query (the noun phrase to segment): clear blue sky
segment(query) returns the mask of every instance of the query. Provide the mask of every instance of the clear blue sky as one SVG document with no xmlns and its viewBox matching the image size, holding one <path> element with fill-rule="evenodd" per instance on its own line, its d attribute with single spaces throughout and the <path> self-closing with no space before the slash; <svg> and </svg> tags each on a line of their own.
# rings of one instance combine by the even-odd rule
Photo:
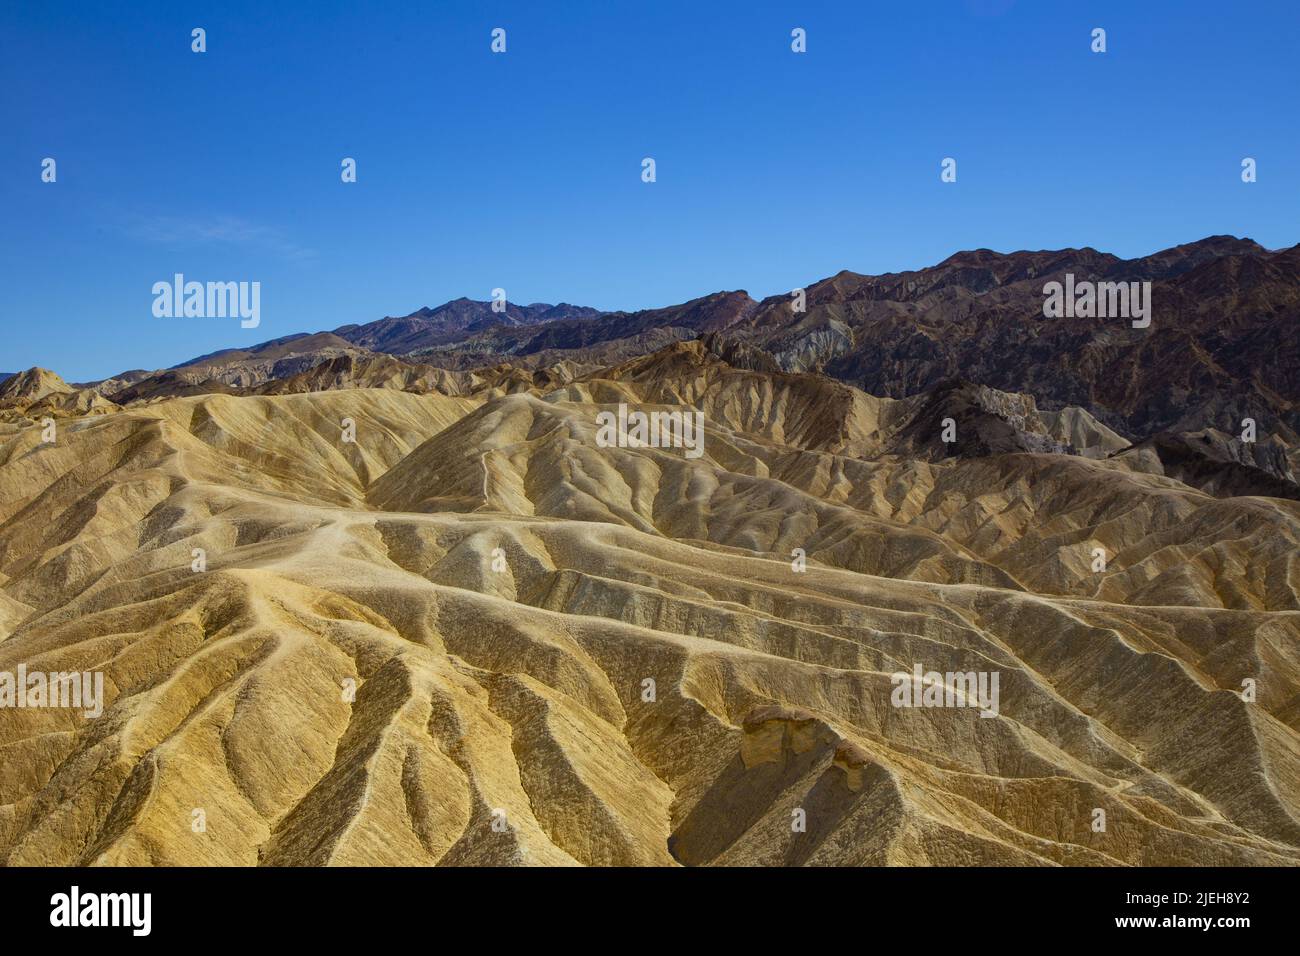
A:
<svg viewBox="0 0 1300 956">
<path fill-rule="evenodd" d="M 280 0 L 274 3 L 4 3 L 0 23 L 0 371 L 44 365 L 75 381 L 172 364 L 208 351 L 407 312 L 463 295 L 482 300 L 500 285 L 513 301 L 568 301 L 607 309 L 657 307 L 725 288 L 772 295 L 845 269 L 873 273 L 923 267 L 963 248 L 1024 249 L 1089 245 L 1129 257 L 1220 232 L 1250 237 L 1272 248 L 1300 242 L 1299 4 L 1292 2 L 953 0 L 949 2 L 514 2 L 370 4 Z M 192 279 L 261 281 L 262 326 L 244 331 L 234 319 L 155 319 L 150 286 L 178 272 Z M 940 160 L 958 159 L 958 183 L 940 183 Z M 1242 157 L 1258 159 L 1259 182 L 1240 182 Z M 340 183 L 342 157 L 358 160 L 358 183 Z M 1090 30 L 1107 29 L 1108 53 L 1090 53 Z M 492 55 L 489 32 L 506 28 L 508 53 Z M 208 53 L 190 52 L 190 30 L 206 28 Z M 791 53 L 790 30 L 807 29 L 808 53 Z M 40 161 L 57 159 L 58 183 L 40 182 Z M 656 158 L 658 182 L 640 182 L 642 157 Z"/>
</svg>

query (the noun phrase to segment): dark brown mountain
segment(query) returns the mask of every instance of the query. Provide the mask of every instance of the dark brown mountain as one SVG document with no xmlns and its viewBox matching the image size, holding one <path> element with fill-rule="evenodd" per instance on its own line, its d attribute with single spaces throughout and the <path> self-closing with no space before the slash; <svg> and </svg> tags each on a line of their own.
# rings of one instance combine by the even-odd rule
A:
<svg viewBox="0 0 1300 956">
<path fill-rule="evenodd" d="M 1159 431 L 1189 431 L 1211 426 L 1234 432 L 1245 417 L 1255 418 L 1260 431 L 1294 443 L 1300 428 L 1300 349 L 1281 347 L 1300 336 L 1300 247 L 1269 252 L 1250 240 L 1216 236 L 1128 261 L 1090 248 L 1002 254 L 985 249 L 959 253 L 927 269 L 874 276 L 843 272 L 807 287 L 807 312 L 794 314 L 790 295 L 771 296 L 758 304 L 743 292 L 718 293 L 668 308 L 561 320 L 539 325 L 497 326 L 419 350 L 420 361 L 458 369 L 502 361 L 534 366 L 566 359 L 611 364 L 702 333 L 717 333 L 770 356 L 788 371 L 820 371 L 876 395 L 896 397 L 918 394 L 955 378 L 1007 392 L 1033 394 L 1043 412 L 1074 405 L 1089 409 L 1099 421 L 1134 440 Z M 1044 283 L 1063 280 L 1068 272 L 1078 281 L 1151 282 L 1151 327 L 1136 330 L 1127 318 L 1044 318 Z"/>
<path fill-rule="evenodd" d="M 675 306 L 634 312 L 609 312 L 593 317 L 581 317 L 550 321 L 540 326 L 495 327 L 485 332 L 435 348 L 420 349 L 411 354 L 428 357 L 457 355 L 492 356 L 503 361 L 544 353 L 588 352 L 611 343 L 633 343 L 648 346 L 633 349 L 634 354 L 645 354 L 673 341 L 691 339 L 702 333 L 714 332 L 731 327 L 753 313 L 758 304 L 743 291 L 714 293 Z"/>
<path fill-rule="evenodd" d="M 509 302 L 501 313 L 492 311 L 492 303 L 471 300 L 463 297 L 434 308 L 424 307 L 406 316 L 385 318 L 362 325 L 346 325 L 334 330 L 333 334 L 351 343 L 370 350 L 395 354 L 406 354 L 448 343 L 496 327 L 530 326 L 572 319 L 593 319 L 601 314 L 599 310 L 563 303 L 556 305 L 538 303 L 522 306 Z"/>
<path fill-rule="evenodd" d="M 1247 442 L 1214 429 L 1205 429 L 1197 432 L 1159 433 L 1114 456 L 1133 470 L 1163 475 L 1216 496 L 1262 496 L 1300 500 L 1300 489 L 1287 457 L 1287 448 L 1275 440 Z"/>
<path fill-rule="evenodd" d="M 1042 415 L 1073 406 L 1088 410 L 1096 420 L 1134 442 L 1159 432 L 1183 433 L 1211 427 L 1235 434 L 1244 418 L 1254 418 L 1262 441 L 1273 434 L 1294 447 L 1300 429 L 1300 246 L 1271 252 L 1250 240 L 1218 235 L 1129 261 L 1090 248 L 1000 254 L 986 249 L 958 253 L 927 269 L 873 276 L 844 271 L 806 287 L 807 312 L 795 314 L 789 294 L 756 301 L 743 291 L 719 292 L 663 309 L 604 313 L 578 306 L 512 305 L 498 315 L 488 303 L 459 299 L 439 307 L 319 334 L 286 337 L 251 349 L 215 353 L 182 365 L 191 384 L 210 378 L 244 388 L 298 375 L 339 356 L 387 353 L 421 365 L 466 371 L 505 364 L 531 370 L 566 363 L 592 368 L 614 365 L 702 335 L 712 336 L 711 350 L 747 367 L 821 372 L 877 396 L 898 398 L 929 392 L 945 382 L 960 381 L 1006 393 L 1032 395 Z M 1149 328 L 1134 328 L 1126 317 L 1044 318 L 1044 285 L 1068 274 L 1081 281 L 1151 282 L 1152 318 Z"/>
<path fill-rule="evenodd" d="M 1249 240 L 1216 237 L 1129 262 L 1088 249 L 1002 255 L 985 250 L 959 254 L 928 270 L 874 277 L 843 273 L 808 288 L 808 313 L 793 315 L 788 296 L 766 299 L 738 332 L 773 355 L 787 369 L 818 370 L 877 395 L 911 395 L 955 376 L 1005 391 L 1032 393 L 1044 409 L 1079 404 L 1111 427 L 1134 438 L 1160 430 L 1192 430 L 1212 425 L 1234 431 L 1245 416 L 1255 418 L 1262 432 L 1277 432 L 1292 443 L 1300 423 L 1300 349 L 1286 346 L 1300 336 L 1300 247 L 1270 253 Z M 1079 281 L 1151 281 L 1152 319 L 1149 329 L 1136 329 L 1124 318 L 1045 318 L 1043 286 L 1070 273 Z"/>
<path fill-rule="evenodd" d="M 167 370 L 144 378 L 111 394 L 111 400 L 120 405 L 156 399 L 206 394 L 236 394 L 241 389 L 224 381 L 183 370 Z"/>
<path fill-rule="evenodd" d="M 939 383 L 922 396 L 915 409 L 893 438 L 891 452 L 922 460 L 934 461 L 953 456 L 972 457 L 1023 452 L 1072 454 L 1076 451 L 1067 443 L 1055 439 L 1039 416 L 1032 396 L 1007 393 L 957 380 Z M 951 428 L 951 440 L 945 440 L 945 425 Z"/>
</svg>

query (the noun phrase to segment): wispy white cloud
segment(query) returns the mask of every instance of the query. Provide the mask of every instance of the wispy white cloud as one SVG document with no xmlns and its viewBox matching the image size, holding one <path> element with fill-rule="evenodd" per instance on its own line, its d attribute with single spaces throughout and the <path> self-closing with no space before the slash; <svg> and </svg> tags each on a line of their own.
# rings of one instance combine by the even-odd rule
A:
<svg viewBox="0 0 1300 956">
<path fill-rule="evenodd" d="M 222 216 L 208 219 L 165 216 L 148 216 L 134 219 L 126 227 L 127 235 L 138 240 L 173 245 L 212 244 L 240 245 L 249 247 L 293 261 L 307 261 L 317 258 L 316 250 L 302 246 L 287 236 L 278 228 L 230 216 Z"/>
</svg>

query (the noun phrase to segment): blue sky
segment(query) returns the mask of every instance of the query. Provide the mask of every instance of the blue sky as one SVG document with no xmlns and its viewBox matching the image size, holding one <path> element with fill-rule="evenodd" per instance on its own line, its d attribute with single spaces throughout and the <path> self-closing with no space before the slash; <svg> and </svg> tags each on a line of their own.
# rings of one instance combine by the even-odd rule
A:
<svg viewBox="0 0 1300 956">
<path fill-rule="evenodd" d="M 963 248 L 1024 249 L 1089 245 L 1129 257 L 1220 232 L 1250 237 L 1271 248 L 1300 242 L 1299 3 L 955 0 L 948 2 L 585 2 L 366 4 L 279 0 L 268 3 L 5 4 L 0 16 L 0 371 L 44 365 L 75 381 L 173 364 L 208 351 L 370 320 L 504 287 L 512 301 L 567 301 L 609 309 L 663 306 L 724 288 L 769 296 L 846 269 L 875 273 L 927 266 Z M 261 282 L 261 327 L 244 330 L 235 319 L 155 319 L 151 286 L 179 271 L 189 279 Z M 957 158 L 958 182 L 940 183 L 940 160 Z M 358 183 L 340 182 L 341 158 L 357 159 Z M 791 28 L 807 29 L 808 53 L 791 53 Z M 1259 182 L 1241 183 L 1240 160 L 1257 159 Z M 489 52 L 492 28 L 507 29 L 507 53 Z M 1090 52 L 1090 30 L 1107 29 L 1107 53 Z M 191 53 L 190 30 L 207 29 L 207 53 Z M 57 159 L 57 183 L 40 182 L 42 158 Z M 657 183 L 640 182 L 644 156 L 656 158 Z"/>
</svg>

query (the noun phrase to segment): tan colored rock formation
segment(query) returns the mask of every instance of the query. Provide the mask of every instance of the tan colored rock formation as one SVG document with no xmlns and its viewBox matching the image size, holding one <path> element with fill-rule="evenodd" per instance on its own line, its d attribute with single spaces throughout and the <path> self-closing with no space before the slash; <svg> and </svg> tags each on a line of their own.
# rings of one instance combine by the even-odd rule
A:
<svg viewBox="0 0 1300 956">
<path fill-rule="evenodd" d="M 0 671 L 102 671 L 106 706 L 97 719 L 67 708 L 0 708 L 0 859 L 11 864 L 450 864 L 623 865 L 790 864 L 1297 864 L 1300 855 L 1300 502 L 1261 497 L 1219 497 L 1118 460 L 1032 452 L 912 457 L 919 399 L 879 399 L 822 378 L 728 368 L 689 344 L 602 373 L 511 381 L 504 373 L 469 398 L 380 387 L 268 395 L 178 397 L 63 421 L 53 445 L 21 420 L 0 429 Z M 677 448 L 601 447 L 595 415 L 623 401 L 639 408 L 693 406 L 705 412 L 704 454 L 690 460 Z M 929 671 L 1000 675 L 996 717 L 970 706 L 894 707 L 893 674 Z M 1113 434 L 1078 413 L 1041 419 L 1051 437 L 1106 446 Z"/>
</svg>

